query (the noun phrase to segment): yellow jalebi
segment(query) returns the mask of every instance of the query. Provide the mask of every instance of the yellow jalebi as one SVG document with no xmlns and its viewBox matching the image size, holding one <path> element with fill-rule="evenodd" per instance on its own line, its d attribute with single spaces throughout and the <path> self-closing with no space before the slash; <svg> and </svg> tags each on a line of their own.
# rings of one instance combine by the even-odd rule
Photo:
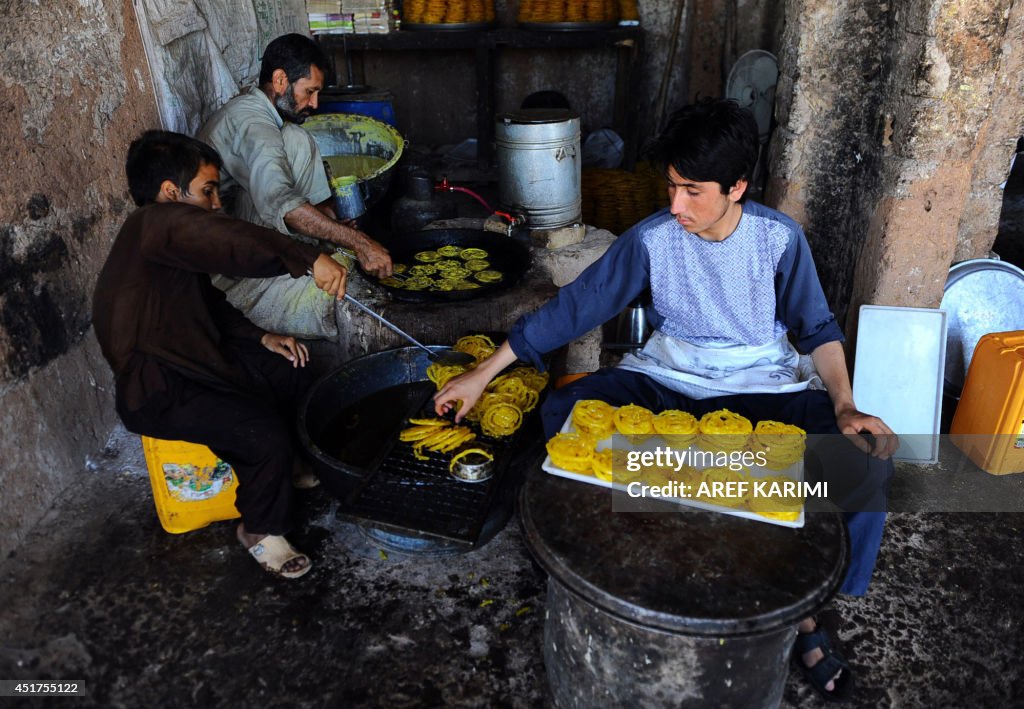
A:
<svg viewBox="0 0 1024 709">
<path fill-rule="evenodd" d="M 523 412 L 513 404 L 505 403 L 498 403 L 485 409 L 480 419 L 480 426 L 485 435 L 496 437 L 504 437 L 512 435 L 521 425 L 523 418 Z"/>
<path fill-rule="evenodd" d="M 444 365 L 436 362 L 429 365 L 426 370 L 426 374 L 429 380 L 433 382 L 438 390 L 439 390 L 451 379 L 467 371 L 467 368 L 460 365 Z"/>
<path fill-rule="evenodd" d="M 459 460 L 471 454 L 478 454 L 488 461 L 493 461 L 494 457 L 491 453 L 481 448 L 476 447 L 462 450 L 452 457 L 449 463 L 449 471 L 452 471 Z"/>
<path fill-rule="evenodd" d="M 481 334 L 470 335 L 459 338 L 453 346 L 454 350 L 471 355 L 479 362 L 493 354 L 496 349 L 495 343 L 488 337 Z"/>
<path fill-rule="evenodd" d="M 689 446 L 694 440 L 699 429 L 699 424 L 696 418 L 690 413 L 678 410 L 665 410 L 655 416 L 652 423 L 655 432 L 660 435 L 673 446 L 681 448 Z"/>
<path fill-rule="evenodd" d="M 783 474 L 760 478 L 759 482 L 765 482 L 763 490 L 770 494 L 762 495 L 751 495 L 748 500 L 748 508 L 757 514 L 775 520 L 792 522 L 798 519 L 804 504 L 804 497 L 800 494 L 785 494 L 787 490 L 785 484 L 796 482 Z"/>
<path fill-rule="evenodd" d="M 797 426 L 769 420 L 764 420 L 757 423 L 751 438 L 751 450 L 756 453 L 763 453 L 766 460 L 766 467 L 776 470 L 782 470 L 802 459 L 805 450 L 806 432 Z"/>
<path fill-rule="evenodd" d="M 413 426 L 400 431 L 399 440 L 412 444 L 414 456 L 422 460 L 428 458 L 421 452 L 425 449 L 432 452 L 447 453 L 474 439 L 477 435 L 465 426 L 455 426 L 446 420 L 438 419 L 409 419 Z"/>
<path fill-rule="evenodd" d="M 506 394 L 512 397 L 512 403 L 525 412 L 531 411 L 537 405 L 539 398 L 538 392 L 528 387 L 519 377 L 508 374 L 498 378 L 488 387 L 493 393 Z"/>
<path fill-rule="evenodd" d="M 576 403 L 571 416 L 573 424 L 577 430 L 596 439 L 601 439 L 610 436 L 615 430 L 614 418 L 616 409 L 608 403 L 598 400 L 581 400 Z"/>
<path fill-rule="evenodd" d="M 466 419 L 473 422 L 479 422 L 489 407 L 502 403 L 516 405 L 516 398 L 508 394 L 489 392 L 485 391 L 477 402 L 466 415 Z"/>
<path fill-rule="evenodd" d="M 554 465 L 565 470 L 581 473 L 591 473 L 591 462 L 594 451 L 594 441 L 591 437 L 577 433 L 558 433 L 547 442 L 546 449 Z"/>
<path fill-rule="evenodd" d="M 613 459 L 614 453 L 613 449 L 609 448 L 602 451 L 594 451 L 591 458 L 591 472 L 599 479 L 606 481 L 612 481 L 613 477 Z"/>
<path fill-rule="evenodd" d="M 742 506 L 747 500 L 749 496 L 749 490 L 744 494 L 733 494 L 739 492 L 738 487 L 715 489 L 716 484 L 740 483 L 749 479 L 741 472 L 724 467 L 709 467 L 702 471 L 700 484 L 696 491 L 696 499 L 713 504 L 733 508 Z"/>
<path fill-rule="evenodd" d="M 617 409 L 613 417 L 613 421 L 617 432 L 625 434 L 649 434 L 654 432 L 653 421 L 654 415 L 649 409 L 633 404 L 628 404 Z"/>
<path fill-rule="evenodd" d="M 746 418 L 726 409 L 722 409 L 705 414 L 700 420 L 698 443 L 704 449 L 710 451 L 732 451 L 742 449 L 746 444 L 753 429 L 751 422 Z"/>
<path fill-rule="evenodd" d="M 549 373 L 540 371 L 533 367 L 517 367 L 509 372 L 510 375 L 521 379 L 525 385 L 539 393 L 547 386 L 549 379 Z"/>
</svg>

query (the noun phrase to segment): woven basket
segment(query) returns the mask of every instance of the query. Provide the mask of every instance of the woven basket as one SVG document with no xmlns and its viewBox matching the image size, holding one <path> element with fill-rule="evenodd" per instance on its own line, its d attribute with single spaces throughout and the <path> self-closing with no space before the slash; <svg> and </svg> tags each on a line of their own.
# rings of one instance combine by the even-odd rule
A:
<svg viewBox="0 0 1024 709">
<path fill-rule="evenodd" d="M 640 163 L 634 172 L 617 169 L 583 168 L 581 179 L 582 215 L 585 223 L 619 234 L 649 215 L 668 204 L 668 200 L 664 177 L 645 163 Z"/>
</svg>

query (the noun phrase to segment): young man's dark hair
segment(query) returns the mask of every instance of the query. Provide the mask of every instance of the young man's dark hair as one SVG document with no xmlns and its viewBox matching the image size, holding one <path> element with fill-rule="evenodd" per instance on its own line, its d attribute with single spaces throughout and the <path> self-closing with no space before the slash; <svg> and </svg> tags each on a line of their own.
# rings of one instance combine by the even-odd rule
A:
<svg viewBox="0 0 1024 709">
<path fill-rule="evenodd" d="M 278 37 L 268 44 L 263 54 L 258 85 L 263 86 L 271 82 L 273 73 L 277 68 L 285 71 L 288 81 L 293 84 L 299 80 L 310 76 L 310 67 L 315 65 L 325 76 L 328 72 L 328 63 L 325 55 L 313 40 L 301 34 L 293 33 Z"/>
<path fill-rule="evenodd" d="M 190 184 L 203 164 L 211 164 L 219 170 L 222 165 L 222 160 L 216 151 L 205 143 L 181 134 L 162 130 L 148 130 L 130 144 L 126 162 L 126 175 L 130 193 L 136 205 L 141 206 L 156 201 L 162 183 L 168 179 L 187 195 Z"/>
<path fill-rule="evenodd" d="M 724 195 L 741 179 L 750 180 L 758 157 L 758 129 L 756 120 L 751 112 L 739 106 L 735 101 L 723 99 L 707 99 L 680 109 L 671 115 L 664 129 L 647 147 L 645 152 L 650 160 L 661 167 L 665 173 L 671 165 L 680 177 L 698 182 L 718 182 Z"/>
</svg>

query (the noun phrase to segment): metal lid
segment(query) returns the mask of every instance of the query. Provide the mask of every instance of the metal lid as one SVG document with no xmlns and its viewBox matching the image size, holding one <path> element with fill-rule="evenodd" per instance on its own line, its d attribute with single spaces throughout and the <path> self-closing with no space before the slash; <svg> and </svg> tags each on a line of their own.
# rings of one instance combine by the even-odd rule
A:
<svg viewBox="0 0 1024 709">
<path fill-rule="evenodd" d="M 579 114 L 569 109 L 547 108 L 533 108 L 531 109 L 521 109 L 497 115 L 496 120 L 500 123 L 507 124 L 511 123 L 532 125 L 564 122 L 579 118 Z"/>
<path fill-rule="evenodd" d="M 641 625 L 694 635 L 724 636 L 766 631 L 793 624 L 819 610 L 841 585 L 848 556 L 846 531 L 839 511 L 832 507 L 807 512 L 803 528 L 788 528 L 661 502 L 658 511 L 613 511 L 613 496 L 619 496 L 615 506 L 630 504 L 626 494 L 534 471 L 524 484 L 519 505 L 528 546 L 541 564 L 555 580 L 599 608 Z"/>
</svg>

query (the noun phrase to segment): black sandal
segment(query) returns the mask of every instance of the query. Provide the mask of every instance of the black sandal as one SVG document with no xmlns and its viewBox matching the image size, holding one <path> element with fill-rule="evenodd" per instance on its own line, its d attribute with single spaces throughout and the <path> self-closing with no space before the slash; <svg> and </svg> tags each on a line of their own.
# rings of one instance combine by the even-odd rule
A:
<svg viewBox="0 0 1024 709">
<path fill-rule="evenodd" d="M 793 660 L 808 681 L 825 700 L 833 702 L 841 702 L 849 697 L 853 688 L 853 679 L 849 665 L 833 646 L 826 630 L 816 622 L 816 629 L 808 633 L 798 633 L 794 646 Z M 825 656 L 811 667 L 806 666 L 803 660 L 803 655 L 815 649 L 820 649 Z M 834 688 L 831 692 L 825 688 L 830 680 L 834 682 Z M 841 671 L 840 676 L 833 680 L 836 674 Z"/>
</svg>

